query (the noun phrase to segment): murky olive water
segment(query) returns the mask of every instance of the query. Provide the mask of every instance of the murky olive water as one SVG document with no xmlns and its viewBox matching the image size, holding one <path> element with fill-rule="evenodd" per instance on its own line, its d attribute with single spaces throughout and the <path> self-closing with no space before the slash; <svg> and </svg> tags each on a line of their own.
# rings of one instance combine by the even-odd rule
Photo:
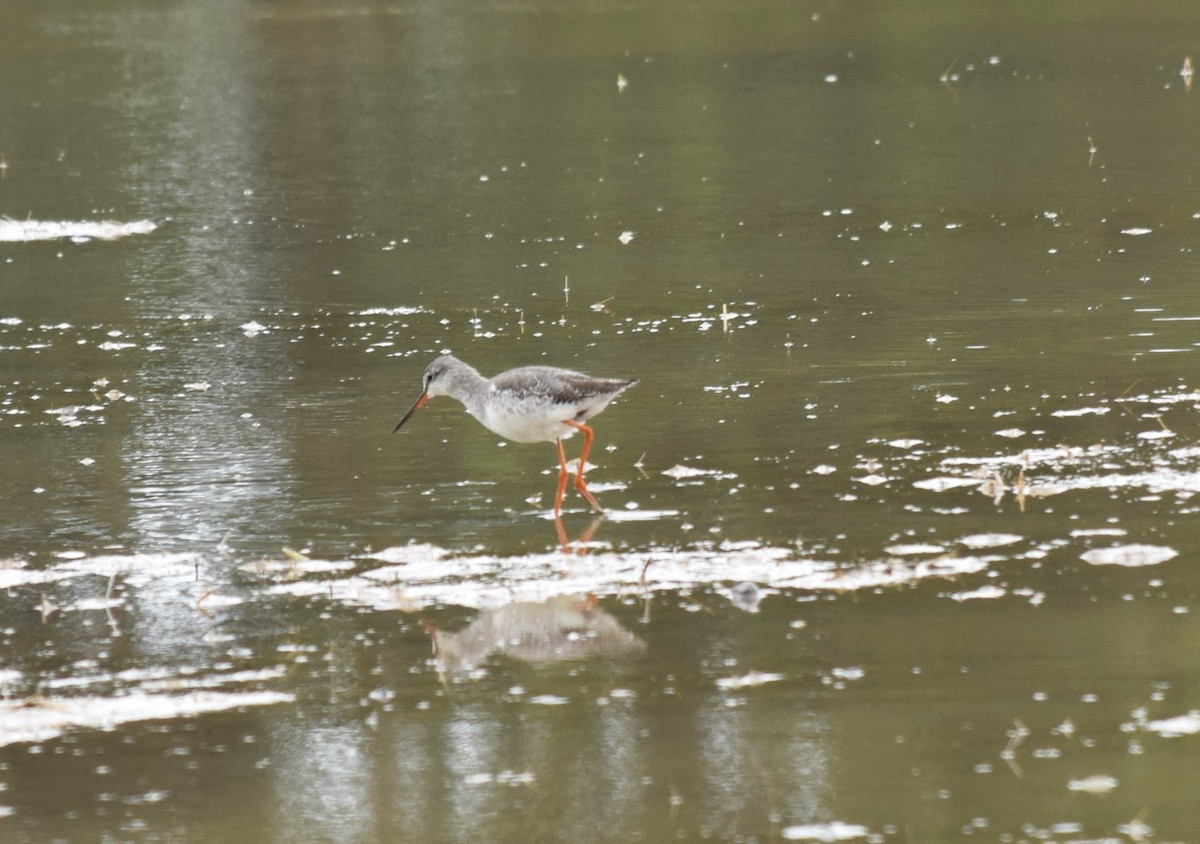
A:
<svg viewBox="0 0 1200 844">
<path fill-rule="evenodd" d="M 820 3 L 562 4 L 151 3 L 108 0 L 10 9 L 0 37 L 0 344 L 0 838 L 6 841 L 539 841 L 543 840 L 1200 841 L 1196 494 L 1197 202 L 1190 4 L 1066 3 L 999 9 L 930 2 L 893 8 Z M 596 420 L 590 485 L 610 514 L 597 522 L 578 496 L 567 497 L 565 552 L 549 513 L 558 466 L 553 446 L 501 443 L 448 399 L 436 399 L 393 436 L 431 358 L 446 349 L 488 373 L 536 362 L 641 380 Z"/>
</svg>

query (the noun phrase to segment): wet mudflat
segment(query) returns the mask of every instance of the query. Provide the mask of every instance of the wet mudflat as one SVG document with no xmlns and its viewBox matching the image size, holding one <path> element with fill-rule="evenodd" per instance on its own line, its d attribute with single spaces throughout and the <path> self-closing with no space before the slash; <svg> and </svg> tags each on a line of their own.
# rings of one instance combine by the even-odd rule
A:
<svg viewBox="0 0 1200 844">
<path fill-rule="evenodd" d="M 200 4 L 173 8 L 110 0 L 29 8 L 0 31 L 0 454 L 0 838 L 6 841 L 791 840 L 828 841 L 1200 841 L 1200 697 L 1197 693 L 1197 378 L 1195 109 L 1186 5 L 1063 4 L 1000 14 L 932 2 L 896 9 L 770 4 L 510 6 Z M 588 485 L 608 511 L 602 520 L 569 492 L 561 544 L 550 510 L 558 468 L 553 445 L 505 443 L 442 398 L 391 434 L 431 358 L 448 349 L 487 374 L 534 362 L 641 380 L 596 420 Z"/>
</svg>

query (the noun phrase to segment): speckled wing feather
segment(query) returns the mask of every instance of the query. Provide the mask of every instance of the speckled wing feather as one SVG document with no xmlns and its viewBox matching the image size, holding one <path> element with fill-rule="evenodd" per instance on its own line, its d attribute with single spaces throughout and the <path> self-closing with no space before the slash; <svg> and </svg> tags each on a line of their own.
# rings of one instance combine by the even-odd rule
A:
<svg viewBox="0 0 1200 844">
<path fill-rule="evenodd" d="M 532 366 L 510 370 L 496 376 L 492 381 L 494 394 L 508 394 L 519 401 L 536 397 L 566 404 L 576 404 L 599 395 L 614 394 L 636 382 L 636 379 L 615 379 L 597 378 L 578 372 L 548 367 Z"/>
</svg>

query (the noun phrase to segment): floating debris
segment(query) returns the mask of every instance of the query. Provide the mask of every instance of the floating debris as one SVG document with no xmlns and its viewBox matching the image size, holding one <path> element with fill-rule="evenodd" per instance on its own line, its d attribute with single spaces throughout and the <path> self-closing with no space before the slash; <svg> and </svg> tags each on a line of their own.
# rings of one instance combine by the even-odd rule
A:
<svg viewBox="0 0 1200 844">
<path fill-rule="evenodd" d="M 39 607 L 42 623 L 45 624 L 54 614 L 58 612 L 60 608 L 55 604 L 44 594 L 41 597 L 41 602 Z"/>
<path fill-rule="evenodd" d="M 279 575 L 289 579 L 307 574 L 343 571 L 356 567 L 356 562 L 348 560 L 334 561 L 329 560 L 311 559 L 302 555 L 281 560 L 264 559 L 242 564 L 239 569 L 252 574 L 263 575 Z"/>
<path fill-rule="evenodd" d="M 676 465 L 662 472 L 665 476 L 678 480 L 701 478 L 712 478 L 725 480 L 734 479 L 738 476 L 734 473 L 680 465 Z"/>
<path fill-rule="evenodd" d="M 654 521 L 675 517 L 679 515 L 679 511 L 673 510 L 645 510 L 638 508 L 632 508 L 628 508 L 624 510 L 611 510 L 606 512 L 605 519 L 611 522 Z M 602 491 L 607 488 L 616 488 L 625 489 L 624 485 L 610 484 L 594 484 L 589 487 L 597 491 Z M 552 514 L 548 514 L 546 518 L 552 518 Z"/>
<path fill-rule="evenodd" d="M 784 674 L 752 671 L 744 675 L 721 678 L 716 679 L 717 688 L 728 691 L 759 686 L 784 680 Z"/>
<path fill-rule="evenodd" d="M 981 479 L 944 476 L 919 480 L 913 483 L 914 488 L 939 492 L 962 487 L 978 487 Z"/>
<path fill-rule="evenodd" d="M 993 433 L 997 436 L 1012 439 L 1018 438 L 1024 436 L 1027 432 L 1022 429 L 1016 427 L 999 430 Z"/>
<path fill-rule="evenodd" d="M 1186 714 L 1171 718 L 1152 721 L 1146 723 L 1144 728 L 1148 731 L 1156 733 L 1162 737 L 1167 738 L 1181 737 L 1200 733 L 1200 710 L 1193 710 Z"/>
<path fill-rule="evenodd" d="M 959 543 L 969 548 L 975 549 L 999 547 L 1014 544 L 1025 539 L 1021 536 L 1007 533 L 984 533 L 964 536 L 959 539 Z"/>
<path fill-rule="evenodd" d="M 1089 407 L 1055 411 L 1051 413 L 1052 416 L 1061 418 L 1082 416 L 1089 415 L 1105 415 L 1109 413 L 1112 408 L 1103 407 Z"/>
<path fill-rule="evenodd" d="M 764 596 L 763 590 L 755 583 L 751 581 L 745 581 L 734 586 L 729 593 L 729 597 L 734 606 L 744 611 L 751 613 L 759 613 L 759 606 Z"/>
<path fill-rule="evenodd" d="M 863 838 L 871 834 L 869 829 L 861 825 L 844 823 L 839 821 L 834 821 L 826 824 L 810 824 L 785 827 L 780 833 L 781 837 L 785 840 L 798 841 L 814 841 L 826 844 Z"/>
<path fill-rule="evenodd" d="M 970 600 L 994 600 L 1005 596 L 1007 592 L 1004 588 L 993 585 L 986 585 L 972 591 L 967 591 L 950 594 L 948 597 L 956 601 L 962 602 Z"/>
<path fill-rule="evenodd" d="M 50 698 L 36 697 L 18 701 L 0 701 L 0 746 L 53 739 L 71 728 L 111 730 L 122 724 L 140 721 L 173 719 L 252 706 L 270 705 L 295 701 L 292 694 L 272 691 L 228 692 L 201 691 L 182 695 L 135 692 L 114 697 L 72 697 Z"/>
<path fill-rule="evenodd" d="M 1093 775 L 1085 778 L 1070 780 L 1067 785 L 1068 790 L 1078 792 L 1093 794 L 1106 794 L 1114 790 L 1119 784 L 1117 779 L 1109 775 Z"/>
<path fill-rule="evenodd" d="M 139 579 L 158 578 L 194 574 L 199 558 L 196 554 L 185 552 L 163 552 L 141 554 L 84 556 L 67 560 L 55 568 L 66 575 L 77 574 L 93 574 L 107 577 L 126 576 Z"/>
<path fill-rule="evenodd" d="M 855 482 L 864 484 L 870 486 L 879 486 L 888 483 L 889 478 L 881 474 L 873 473 L 853 479 Z"/>
<path fill-rule="evenodd" d="M 898 544 L 886 547 L 885 552 L 894 556 L 921 556 L 935 554 L 941 554 L 945 552 L 945 547 L 941 545 L 924 543 L 911 543 L 907 544 Z"/>
<path fill-rule="evenodd" d="M 16 220 L 6 217 L 0 219 L 0 242 L 19 242 L 53 240 L 68 238 L 77 241 L 96 239 L 107 240 L 121 238 L 130 235 L 152 233 L 158 225 L 148 219 L 126 223 L 111 221 L 54 221 Z"/>
<path fill-rule="evenodd" d="M 531 771 L 517 772 L 505 770 L 495 774 L 484 772 L 469 774 L 464 777 L 464 784 L 469 785 L 480 785 L 495 784 L 512 786 L 529 785 L 535 784 L 537 780 L 536 775 Z"/>
<path fill-rule="evenodd" d="M 1099 549 L 1093 549 L 1083 553 L 1080 558 L 1092 565 L 1114 565 L 1132 567 L 1155 565 L 1171 559 L 1178 555 L 1177 551 L 1169 547 L 1144 544 L 1131 544 Z"/>
<path fill-rule="evenodd" d="M 681 549 L 654 547 L 642 552 L 594 552 L 571 560 L 564 570 L 564 556 L 558 551 L 517 557 L 483 554 L 459 555 L 427 545 L 399 546 L 372 553 L 367 559 L 394 559 L 400 562 L 336 579 L 284 579 L 265 590 L 268 595 L 316 596 L 353 605 L 412 612 L 438 603 L 491 610 L 515 601 L 542 602 L 550 595 L 624 595 L 632 583 L 647 591 L 657 592 L 708 584 L 754 582 L 764 591 L 788 588 L 843 592 L 913 583 L 928 578 L 953 578 L 981 571 L 1000 557 L 946 555 L 909 562 L 892 558 L 844 567 L 827 560 L 805 559 L 795 548 L 746 543 L 723 543 L 715 548 Z M 503 591 L 494 587 L 498 577 L 507 585 Z"/>
<path fill-rule="evenodd" d="M 434 545 L 425 543 L 414 543 L 403 546 L 393 546 L 386 549 L 368 554 L 367 558 L 390 564 L 398 564 L 411 562 L 422 563 L 436 563 L 448 555 L 449 551 Z"/>
<path fill-rule="evenodd" d="M 529 703 L 539 705 L 551 705 L 549 706 L 565 705 L 570 702 L 568 698 L 557 695 L 546 694 L 533 697 L 529 699 Z"/>
<path fill-rule="evenodd" d="M 1130 821 L 1117 827 L 1117 831 L 1126 836 L 1131 840 L 1135 842 L 1143 841 L 1153 836 L 1154 832 L 1153 828 L 1139 816 L 1134 818 Z"/>
<path fill-rule="evenodd" d="M 5 590 L 20 586 L 47 584 L 73 576 L 72 573 L 57 571 L 52 569 L 46 570 L 27 569 L 23 563 L 18 562 L 11 566 L 4 565 L 0 567 L 0 588 Z"/>
</svg>

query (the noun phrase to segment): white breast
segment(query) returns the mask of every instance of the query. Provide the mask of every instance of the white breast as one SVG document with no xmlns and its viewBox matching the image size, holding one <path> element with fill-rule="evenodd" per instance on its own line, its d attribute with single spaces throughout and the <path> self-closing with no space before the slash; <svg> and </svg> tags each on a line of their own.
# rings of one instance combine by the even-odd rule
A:
<svg viewBox="0 0 1200 844">
<path fill-rule="evenodd" d="M 502 403 L 493 402 L 486 405 L 478 419 L 488 429 L 507 439 L 518 442 L 552 442 L 557 439 L 571 437 L 577 430 L 564 424 L 563 420 L 573 417 L 576 411 L 571 405 L 553 404 L 533 406 L 526 404 L 506 406 Z"/>
</svg>

